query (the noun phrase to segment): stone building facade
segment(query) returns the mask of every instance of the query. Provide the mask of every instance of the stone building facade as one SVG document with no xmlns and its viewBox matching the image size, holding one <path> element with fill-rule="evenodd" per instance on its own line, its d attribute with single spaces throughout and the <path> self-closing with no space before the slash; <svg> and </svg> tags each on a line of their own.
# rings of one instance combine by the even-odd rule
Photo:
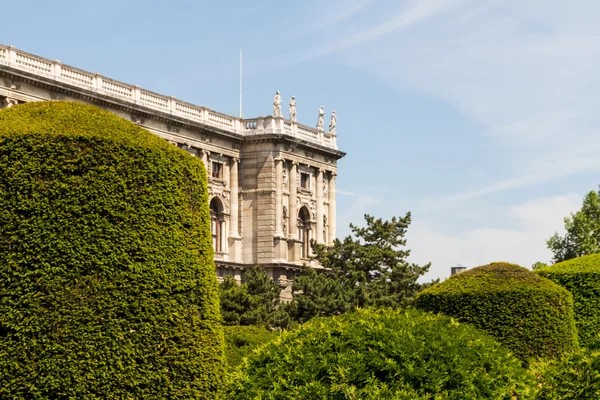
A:
<svg viewBox="0 0 600 400">
<path fill-rule="evenodd" d="M 334 112 L 328 131 L 323 129 L 323 110 L 319 110 L 318 129 L 297 123 L 295 116 L 295 98 L 290 99 L 290 119 L 281 116 L 281 98 L 276 94 L 273 116 L 244 119 L 224 114 L 105 77 L 21 51 L 13 47 L 0 45 L 0 107 L 8 107 L 25 102 L 61 100 L 83 102 L 99 106 L 133 122 L 200 158 L 205 165 L 209 176 L 209 197 L 212 219 L 213 244 L 218 278 L 230 275 L 240 279 L 244 269 L 260 265 L 281 285 L 285 298 L 295 272 L 304 264 L 318 267 L 310 258 L 310 239 L 330 245 L 336 236 L 336 189 L 337 161 L 346 154 L 337 149 Z"/>
</svg>

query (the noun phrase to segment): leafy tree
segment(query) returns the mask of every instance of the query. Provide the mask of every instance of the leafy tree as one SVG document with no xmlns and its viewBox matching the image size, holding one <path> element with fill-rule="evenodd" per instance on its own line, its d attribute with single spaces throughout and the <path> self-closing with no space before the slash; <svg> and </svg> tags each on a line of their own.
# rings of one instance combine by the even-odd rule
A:
<svg viewBox="0 0 600 400">
<path fill-rule="evenodd" d="M 267 328 L 286 327 L 290 325 L 290 320 L 283 304 L 280 304 L 280 288 L 266 273 L 262 268 L 258 266 L 244 273 L 244 282 L 240 285 L 233 277 L 226 277 L 220 285 L 221 308 L 224 325 L 252 325 L 263 326 Z"/>
<path fill-rule="evenodd" d="M 539 262 L 535 262 L 532 266 L 531 269 L 534 270 L 534 271 L 548 266 L 548 264 L 541 262 L 537 261 Z"/>
<path fill-rule="evenodd" d="M 342 241 L 336 239 L 332 247 L 312 242 L 314 257 L 327 270 L 318 272 L 307 268 L 296 280 L 294 286 L 295 318 L 302 322 L 316 316 L 321 316 L 341 314 L 355 307 L 398 307 L 411 302 L 416 294 L 422 287 L 416 280 L 429 270 L 430 264 L 420 266 L 406 261 L 411 251 L 405 248 L 406 244 L 405 234 L 411 221 L 410 212 L 404 217 L 393 217 L 391 221 L 384 221 L 365 214 L 366 226 L 361 228 L 350 224 L 354 238 L 351 234 Z"/>
<path fill-rule="evenodd" d="M 556 233 L 550 238 L 547 241 L 548 248 L 554 253 L 553 261 L 556 263 L 589 254 L 600 253 L 600 189 L 598 192 L 590 191 L 584 199 L 582 208 L 574 214 L 572 214 L 564 219 L 566 232 L 565 236 L 561 236 Z"/>
</svg>

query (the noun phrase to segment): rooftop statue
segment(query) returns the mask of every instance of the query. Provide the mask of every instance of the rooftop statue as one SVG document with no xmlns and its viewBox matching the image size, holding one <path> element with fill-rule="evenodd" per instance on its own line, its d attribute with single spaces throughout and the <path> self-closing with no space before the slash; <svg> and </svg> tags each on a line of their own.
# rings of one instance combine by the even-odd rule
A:
<svg viewBox="0 0 600 400">
<path fill-rule="evenodd" d="M 281 97 L 279 91 L 277 91 L 275 96 L 273 104 L 274 108 L 273 115 L 275 117 L 281 117 Z"/>
<path fill-rule="evenodd" d="M 337 119 L 335 109 L 332 113 L 331 118 L 331 120 L 329 124 L 329 134 L 335 135 L 336 133 L 336 125 Z"/>
<path fill-rule="evenodd" d="M 290 121 L 295 122 L 297 121 L 296 109 L 296 105 L 295 96 L 292 96 L 289 103 L 289 109 Z"/>
<path fill-rule="evenodd" d="M 319 115 L 317 125 L 316 127 L 317 129 L 322 131 L 324 126 L 324 114 L 325 114 L 324 110 L 324 106 L 321 106 L 319 109 Z"/>
</svg>

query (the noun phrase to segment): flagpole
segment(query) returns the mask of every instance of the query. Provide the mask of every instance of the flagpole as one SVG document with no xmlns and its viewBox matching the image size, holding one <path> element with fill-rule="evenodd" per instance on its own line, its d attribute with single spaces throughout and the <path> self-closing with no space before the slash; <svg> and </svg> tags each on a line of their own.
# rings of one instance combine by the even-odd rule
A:
<svg viewBox="0 0 600 400">
<path fill-rule="evenodd" d="M 242 49 L 240 49 L 240 106 L 239 104 L 240 109 L 239 114 L 240 112 L 240 118 L 243 118 L 242 97 L 242 82 L 243 77 L 242 72 L 243 71 L 242 66 L 243 68 L 242 59 Z"/>
</svg>

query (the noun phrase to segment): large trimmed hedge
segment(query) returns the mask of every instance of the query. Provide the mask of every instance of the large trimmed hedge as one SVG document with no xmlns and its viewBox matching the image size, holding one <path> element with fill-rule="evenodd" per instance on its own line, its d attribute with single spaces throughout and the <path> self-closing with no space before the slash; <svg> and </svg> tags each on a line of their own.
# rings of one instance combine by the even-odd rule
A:
<svg viewBox="0 0 600 400">
<path fill-rule="evenodd" d="M 511 349 L 523 362 L 531 358 L 555 357 L 577 346 L 577 337 L 573 313 L 573 299 L 568 291 L 549 280 L 541 277 L 522 267 L 506 263 L 493 263 L 488 265 L 478 267 L 453 276 L 448 279 L 421 292 L 417 297 L 417 305 L 422 309 L 455 317 L 461 321 L 470 323 L 488 332 Z"/>
<path fill-rule="evenodd" d="M 552 266 L 542 268 L 536 271 L 539 275 L 549 279 L 564 287 L 572 293 L 574 301 L 575 316 L 581 342 L 586 345 L 596 347 L 600 346 L 600 254 L 593 254 L 558 263 Z"/>
<path fill-rule="evenodd" d="M 225 355 L 227 367 L 230 371 L 237 367 L 242 361 L 244 357 L 248 356 L 255 349 L 263 344 L 273 340 L 279 333 L 275 331 L 268 330 L 261 326 L 224 326 L 225 348 Z"/>
<path fill-rule="evenodd" d="M 381 310 L 363 310 L 334 317 L 317 317 L 292 331 L 285 332 L 273 341 L 262 346 L 247 357 L 238 369 L 232 374 L 230 386 L 226 398 L 241 400 L 248 399 L 386 399 L 409 400 L 442 399 L 531 399 L 530 375 L 521 367 L 521 362 L 499 343 L 486 334 L 467 324 L 460 324 L 448 317 L 435 315 L 416 310 Z"/>
<path fill-rule="evenodd" d="M 219 310 L 217 287 L 210 236 L 206 173 L 202 163 L 163 140 L 111 113 L 84 104 L 63 102 L 45 102 L 21 105 L 0 112 L 0 398 L 52 399 L 57 398 L 108 398 L 181 399 L 214 397 L 223 375 L 223 341 Z"/>
</svg>

